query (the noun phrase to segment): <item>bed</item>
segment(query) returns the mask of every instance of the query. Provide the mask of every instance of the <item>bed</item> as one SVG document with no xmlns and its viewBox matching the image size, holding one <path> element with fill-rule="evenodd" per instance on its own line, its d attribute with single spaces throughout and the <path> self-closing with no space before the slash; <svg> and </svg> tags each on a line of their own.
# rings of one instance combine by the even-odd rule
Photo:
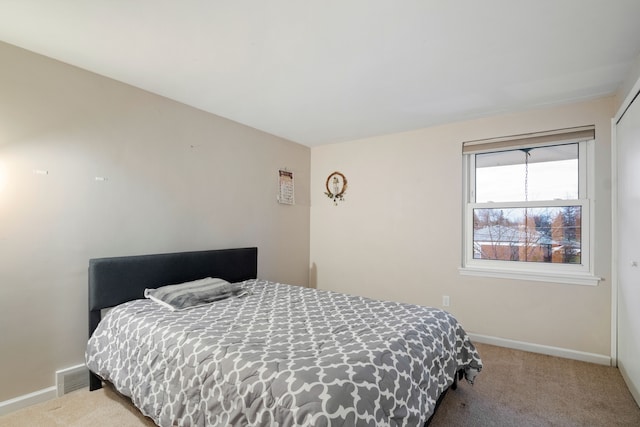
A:
<svg viewBox="0 0 640 427">
<path fill-rule="evenodd" d="M 106 380 L 159 426 L 259 425 L 358 426 L 423 425 L 428 422 L 445 393 L 464 377 L 471 384 L 483 366 L 480 357 L 461 325 L 449 313 L 433 308 L 378 300 L 278 283 L 257 279 L 257 247 L 93 259 L 89 263 L 89 338 L 86 355 L 91 390 L 99 389 Z M 229 297 L 185 310 L 172 310 L 145 296 L 145 291 L 185 282 L 195 281 L 207 277 L 223 279 L 242 291 Z"/>
</svg>

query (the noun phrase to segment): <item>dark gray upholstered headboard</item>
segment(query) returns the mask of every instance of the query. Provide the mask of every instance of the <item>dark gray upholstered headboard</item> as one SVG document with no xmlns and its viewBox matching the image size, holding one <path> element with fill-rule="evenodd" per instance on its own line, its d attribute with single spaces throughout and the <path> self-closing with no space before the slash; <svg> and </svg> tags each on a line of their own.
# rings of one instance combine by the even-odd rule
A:
<svg viewBox="0 0 640 427">
<path fill-rule="evenodd" d="M 89 336 L 98 324 L 92 324 L 91 317 L 99 314 L 101 309 L 108 308 L 131 300 L 143 298 L 144 289 L 209 277 L 221 278 L 233 283 L 257 277 L 257 247 L 213 250 L 160 254 L 118 257 L 91 259 L 89 263 Z"/>
<path fill-rule="evenodd" d="M 101 319 L 101 310 L 132 300 L 144 298 L 144 289 L 179 283 L 209 277 L 221 278 L 233 283 L 257 278 L 257 247 L 240 248 L 146 255 L 90 259 L 89 264 L 89 334 L 90 337 Z M 92 374 L 91 389 L 99 388 L 99 379 Z"/>
</svg>

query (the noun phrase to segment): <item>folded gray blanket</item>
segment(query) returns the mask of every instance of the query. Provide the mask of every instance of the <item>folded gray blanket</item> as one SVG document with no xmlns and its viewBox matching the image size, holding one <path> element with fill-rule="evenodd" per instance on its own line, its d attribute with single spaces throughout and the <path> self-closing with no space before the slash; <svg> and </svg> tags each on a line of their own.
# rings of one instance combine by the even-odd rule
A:
<svg viewBox="0 0 640 427">
<path fill-rule="evenodd" d="M 165 306 L 174 311 L 182 310 L 199 306 L 240 294 L 242 291 L 241 283 L 230 283 L 222 279 L 209 277 L 203 279 L 177 284 L 164 286 L 156 289 L 145 289 L 144 296 Z"/>
</svg>

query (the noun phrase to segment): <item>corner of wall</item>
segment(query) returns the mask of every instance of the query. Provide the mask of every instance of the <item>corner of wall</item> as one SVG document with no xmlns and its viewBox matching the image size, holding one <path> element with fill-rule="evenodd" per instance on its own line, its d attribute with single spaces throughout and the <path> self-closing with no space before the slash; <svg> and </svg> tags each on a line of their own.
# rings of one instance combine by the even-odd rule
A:
<svg viewBox="0 0 640 427">
<path fill-rule="evenodd" d="M 628 106 L 630 99 L 628 98 L 635 95 L 633 88 L 640 79 L 640 55 L 638 55 L 634 61 L 625 79 L 618 89 L 615 94 L 615 107 L 614 111 L 619 113 L 615 115 L 617 116 L 621 115 L 621 111 L 627 104 Z"/>
</svg>

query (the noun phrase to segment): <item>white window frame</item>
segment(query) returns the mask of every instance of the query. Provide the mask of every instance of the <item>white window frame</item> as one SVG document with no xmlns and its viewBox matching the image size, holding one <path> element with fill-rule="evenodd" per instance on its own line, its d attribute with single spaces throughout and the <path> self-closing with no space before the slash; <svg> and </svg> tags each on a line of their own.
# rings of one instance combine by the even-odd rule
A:
<svg viewBox="0 0 640 427">
<path fill-rule="evenodd" d="M 593 238 L 594 234 L 593 201 L 595 154 L 595 139 L 577 141 L 579 153 L 578 157 L 579 179 L 578 199 L 503 203 L 475 203 L 475 153 L 463 154 L 463 224 L 462 265 L 459 271 L 461 275 L 491 277 L 596 286 L 601 279 L 595 276 L 593 269 L 594 263 Z M 546 206 L 581 206 L 581 264 L 569 264 L 476 259 L 473 256 L 473 209 L 498 208 L 548 207 Z M 569 143 L 565 141 L 554 142 L 547 140 L 529 147 L 541 147 Z M 497 149 L 486 152 L 502 151 Z"/>
</svg>

